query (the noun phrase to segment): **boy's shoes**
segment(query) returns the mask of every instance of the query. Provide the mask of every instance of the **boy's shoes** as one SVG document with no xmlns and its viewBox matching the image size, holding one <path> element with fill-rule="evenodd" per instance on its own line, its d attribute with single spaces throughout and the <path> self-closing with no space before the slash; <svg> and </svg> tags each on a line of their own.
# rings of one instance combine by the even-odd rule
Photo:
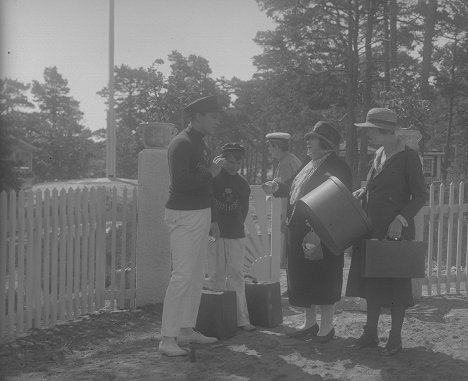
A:
<svg viewBox="0 0 468 381">
<path fill-rule="evenodd" d="M 319 330 L 319 326 L 317 323 L 312 326 L 308 328 L 304 329 L 298 330 L 294 332 L 287 334 L 288 337 L 293 338 L 300 338 L 307 335 L 311 335 L 313 336 L 317 335 L 317 334 Z"/>
<path fill-rule="evenodd" d="M 256 329 L 256 327 L 254 325 L 250 324 L 245 324 L 247 325 L 239 326 L 239 328 L 245 331 L 252 332 L 250 331 L 255 331 Z"/>
<path fill-rule="evenodd" d="M 181 348 L 179 346 L 175 341 L 165 342 L 161 341 L 159 344 L 159 352 L 167 356 L 173 357 L 178 356 L 183 356 L 188 354 L 188 352 Z"/>
<path fill-rule="evenodd" d="M 189 335 L 179 335 L 177 338 L 177 342 L 180 344 L 196 343 L 201 344 L 211 344 L 217 342 L 218 338 L 205 336 L 199 332 L 195 331 L 194 331 Z"/>
</svg>

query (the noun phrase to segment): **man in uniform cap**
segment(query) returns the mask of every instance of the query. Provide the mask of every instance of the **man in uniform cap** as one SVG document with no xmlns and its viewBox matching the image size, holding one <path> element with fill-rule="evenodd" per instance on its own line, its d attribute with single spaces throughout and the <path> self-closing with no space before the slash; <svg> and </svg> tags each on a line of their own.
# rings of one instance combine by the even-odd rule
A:
<svg viewBox="0 0 468 381">
<path fill-rule="evenodd" d="M 269 152 L 273 159 L 278 162 L 272 177 L 278 181 L 287 183 L 293 179 L 302 163 L 293 153 L 289 152 L 291 135 L 289 133 L 281 132 L 274 132 L 266 135 L 266 140 L 267 138 Z M 284 234 L 282 234 L 281 253 L 281 268 L 285 269 L 287 260 L 286 255 L 286 239 Z M 286 218 L 287 202 L 287 198 L 282 199 L 282 224 L 283 226 Z M 282 231 L 287 231 L 283 227 Z"/>
<path fill-rule="evenodd" d="M 291 136 L 289 133 L 281 132 L 275 132 L 265 135 L 268 143 L 268 149 L 273 159 L 277 160 L 277 165 L 272 178 L 279 178 L 279 181 L 283 182 L 287 182 L 294 176 L 301 165 L 301 161 L 293 154 L 289 150 Z"/>
<path fill-rule="evenodd" d="M 198 313 L 204 279 L 204 266 L 210 228 L 215 236 L 219 230 L 217 223 L 211 219 L 212 191 L 212 182 L 222 169 L 225 159 L 217 156 L 212 162 L 203 138 L 207 135 L 213 135 L 218 128 L 220 107 L 216 96 L 209 96 L 198 99 L 186 106 L 185 110 L 190 120 L 189 126 L 176 136 L 171 142 L 168 148 L 168 162 L 171 181 L 165 213 L 165 222 L 169 228 L 172 265 L 171 278 L 165 295 L 161 331 L 162 338 L 159 347 L 160 352 L 169 356 L 180 356 L 188 353 L 178 345 L 192 342 L 204 344 L 216 342 L 216 338 L 205 336 L 194 330 Z"/>
</svg>

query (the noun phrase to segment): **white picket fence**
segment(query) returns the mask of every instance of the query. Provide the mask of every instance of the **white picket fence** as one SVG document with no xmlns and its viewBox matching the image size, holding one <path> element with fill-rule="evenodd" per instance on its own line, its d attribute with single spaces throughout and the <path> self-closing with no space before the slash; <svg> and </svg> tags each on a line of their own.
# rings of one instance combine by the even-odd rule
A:
<svg viewBox="0 0 468 381">
<path fill-rule="evenodd" d="M 20 334 L 31 328 L 54 326 L 59 321 L 70 320 L 106 307 L 133 306 L 135 298 L 136 194 L 136 190 L 129 196 L 126 187 L 120 195 L 115 188 L 91 188 L 54 190 L 1 193 L 0 198 L 0 342 Z"/>
<path fill-rule="evenodd" d="M 31 328 L 54 326 L 59 321 L 64 321 L 105 308 L 130 308 L 135 306 L 136 284 L 136 253 L 137 197 L 136 190 L 99 187 L 77 189 L 10 193 L 2 192 L 0 196 L 0 342 L 20 334 Z M 416 293 L 428 295 L 467 292 L 468 230 L 468 205 L 464 197 L 464 184 L 451 183 L 447 193 L 444 185 L 430 185 L 430 201 L 416 217 L 416 239 L 428 242 L 426 278 L 420 282 L 415 281 Z M 279 281 L 281 236 L 281 199 L 266 198 L 260 186 L 251 186 L 252 203 L 246 223 L 247 244 L 245 272 L 260 280 Z"/>
<path fill-rule="evenodd" d="M 426 278 L 421 282 L 414 282 L 414 286 L 421 287 L 418 291 L 423 295 L 430 295 L 448 293 L 458 293 L 467 291 L 468 267 L 468 200 L 465 200 L 465 184 L 461 182 L 457 184 L 453 182 L 447 187 L 443 184 L 438 185 L 432 184 L 429 189 L 430 196 L 428 205 L 424 206 L 415 218 L 416 228 L 416 241 L 426 241 L 428 245 L 426 264 Z"/>
</svg>

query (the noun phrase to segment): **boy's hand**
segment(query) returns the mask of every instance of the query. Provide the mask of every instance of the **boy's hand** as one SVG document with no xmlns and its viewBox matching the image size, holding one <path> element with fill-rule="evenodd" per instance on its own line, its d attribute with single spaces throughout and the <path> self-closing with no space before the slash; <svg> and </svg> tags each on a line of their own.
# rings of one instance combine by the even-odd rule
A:
<svg viewBox="0 0 468 381">
<path fill-rule="evenodd" d="M 210 169 L 213 177 L 214 177 L 218 176 L 222 169 L 226 160 L 225 158 L 221 156 L 218 156 L 213 159 L 213 162 Z"/>
<path fill-rule="evenodd" d="M 211 223 L 210 234 L 215 240 L 219 238 L 220 236 L 220 230 L 217 222 L 213 222 Z"/>
</svg>

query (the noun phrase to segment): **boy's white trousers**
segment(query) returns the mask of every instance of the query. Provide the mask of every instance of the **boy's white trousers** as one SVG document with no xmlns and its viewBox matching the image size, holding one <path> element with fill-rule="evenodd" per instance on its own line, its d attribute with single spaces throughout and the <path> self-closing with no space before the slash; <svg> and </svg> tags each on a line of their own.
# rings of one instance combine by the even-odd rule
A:
<svg viewBox="0 0 468 381">
<path fill-rule="evenodd" d="M 174 210 L 166 208 L 164 220 L 169 229 L 172 264 L 172 273 L 165 296 L 163 310 L 161 332 L 162 336 L 178 337 L 180 328 L 195 328 L 200 302 L 202 289 L 204 281 L 204 270 L 208 245 L 208 238 L 211 222 L 211 209 L 193 210 Z"/>
</svg>

